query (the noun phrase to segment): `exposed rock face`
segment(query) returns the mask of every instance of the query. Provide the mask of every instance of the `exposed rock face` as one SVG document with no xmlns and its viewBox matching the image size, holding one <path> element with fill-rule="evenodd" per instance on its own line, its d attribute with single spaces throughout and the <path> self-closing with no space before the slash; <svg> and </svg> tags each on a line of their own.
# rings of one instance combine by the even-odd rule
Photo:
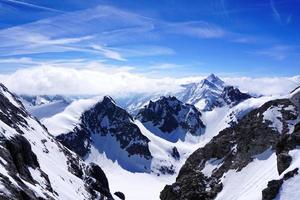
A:
<svg viewBox="0 0 300 200">
<path fill-rule="evenodd" d="M 112 199 L 112 196 L 110 192 L 109 187 L 108 181 L 105 174 L 99 166 L 93 163 L 90 164 L 90 165 L 86 167 L 85 172 L 86 178 L 85 176 L 86 187 L 89 188 L 89 189 L 92 194 L 93 198 L 97 198 L 98 194 L 94 191 L 96 191 L 106 196 L 107 198 Z"/>
<path fill-rule="evenodd" d="M 300 110 L 300 86 L 298 87 L 294 90 L 291 92 L 291 96 L 290 99 L 293 103 L 293 104 L 297 106 L 298 110 Z"/>
<path fill-rule="evenodd" d="M 251 94 L 250 96 L 249 94 L 240 92 L 240 90 L 231 86 L 225 86 L 223 90 L 221 96 L 227 104 L 232 106 L 237 104 L 247 99 L 251 98 Z"/>
<path fill-rule="evenodd" d="M 21 180 L 24 180 L 32 184 L 39 184 L 32 176 L 29 170 L 31 168 L 38 170 L 45 182 L 45 189 L 53 193 L 53 190 L 47 174 L 41 170 L 36 156 L 32 151 L 30 143 L 21 135 L 17 135 L 10 139 L 1 138 L 0 149 L 1 164 L 5 165 L 6 169 L 9 169 L 8 173 L 11 178 L 16 182 L 17 182 L 21 189 L 12 184 L 12 180 L 6 177 L 5 174 L 0 174 L 3 180 L 2 184 L 10 191 L 12 191 L 9 198 L 14 199 L 38 199 L 37 195 Z M 0 193 L 0 197 L 7 198 L 9 196 L 2 195 Z M 47 198 L 54 199 L 48 195 Z"/>
<path fill-rule="evenodd" d="M 276 180 L 272 180 L 268 182 L 267 188 L 265 188 L 262 192 L 262 200 L 271 200 L 275 199 L 278 194 L 281 187 L 284 182 L 285 181 L 293 177 L 298 174 L 298 168 L 295 168 L 295 169 L 286 173 L 282 179 Z"/>
<path fill-rule="evenodd" d="M 171 154 L 172 156 L 175 160 L 179 160 L 180 159 L 180 155 L 176 147 L 173 147 L 172 150 Z"/>
<path fill-rule="evenodd" d="M 16 96 L 9 92 L 7 88 L 0 84 L 0 182 L 0 199 L 21 200 L 40 200 L 69 199 L 112 199 L 109 189 L 107 180 L 104 173 L 99 166 L 93 164 L 89 165 L 85 163 L 76 155 L 63 146 L 53 138 L 41 124 L 26 111 L 22 104 Z"/>
<path fill-rule="evenodd" d="M 192 83 L 181 86 L 185 89 L 179 93 L 175 95 L 181 101 L 195 105 L 202 110 L 209 111 L 216 107 L 221 107 L 225 105 L 233 106 L 251 97 L 250 95 L 241 92 L 236 88 L 232 86 L 228 86 L 218 77 L 212 74 L 205 79 L 197 83 Z"/>
<path fill-rule="evenodd" d="M 125 200 L 125 195 L 121 192 L 115 192 L 114 194 L 122 200 Z"/>
<path fill-rule="evenodd" d="M 276 151 L 280 162 L 278 169 L 282 173 L 289 165 L 291 159 L 287 156 L 283 156 L 282 152 L 287 152 L 287 149 L 293 149 L 298 144 L 297 129 L 296 121 L 299 114 L 296 110 L 295 106 L 287 99 L 269 101 L 259 108 L 252 111 L 240 120 L 238 124 L 232 127 L 224 129 L 205 146 L 199 149 L 192 154 L 181 169 L 175 183 L 171 185 L 166 186 L 159 197 L 163 200 L 177 200 L 204 199 L 202 200 L 214 199 L 223 188 L 222 176 L 230 170 L 235 170 L 240 171 L 253 161 L 253 159 L 261 155 L 270 156 Z M 203 171 L 205 167 L 212 159 L 220 160 L 218 164 L 209 175 L 205 175 Z M 275 118 L 270 118 L 270 110 L 276 114 Z M 291 131 L 294 131 L 291 135 L 287 135 L 288 139 L 281 139 Z M 275 121 L 279 128 L 274 126 Z M 274 185 L 272 182 L 270 185 Z M 290 127 L 295 127 L 294 129 Z"/>
<path fill-rule="evenodd" d="M 10 93 L 6 87 L 0 83 L 0 90 L 2 97 L 1 95 L 0 102 L 0 111 L 1 109 L 0 116 L 0 120 L 12 128 L 18 130 L 16 131 L 21 132 L 23 131 L 20 129 L 20 125 L 21 127 L 25 127 L 28 125 L 26 120 L 24 119 L 30 115 L 25 111 L 24 107 L 20 107 L 21 102 L 19 100 L 14 94 Z M 9 101 L 12 100 L 13 104 Z"/>
<path fill-rule="evenodd" d="M 106 155 L 110 157 L 109 151 L 114 151 L 115 149 L 119 149 L 124 153 L 126 153 L 128 157 L 126 161 L 130 162 L 130 156 L 136 156 L 150 163 L 152 157 L 148 147 L 149 139 L 143 135 L 137 125 L 134 124 L 133 119 L 125 110 L 117 106 L 113 100 L 109 96 L 105 96 L 102 101 L 98 103 L 92 108 L 84 112 L 81 117 L 80 124 L 76 126 L 72 132 L 60 135 L 57 138 L 66 146 L 83 157 L 89 154 L 91 147 L 97 148 L 101 152 L 105 150 L 101 148 L 106 144 L 99 144 L 106 139 L 111 145 L 115 145 L 117 146 L 112 146 L 106 151 Z M 124 164 L 121 160 L 118 160 L 120 155 L 116 155 L 114 154 L 112 159 L 116 159 L 121 165 Z"/>
<path fill-rule="evenodd" d="M 187 132 L 193 135 L 200 135 L 205 131 L 205 126 L 201 120 L 201 112 L 196 109 L 193 105 L 187 104 L 180 101 L 175 97 L 161 97 L 160 99 L 154 102 L 150 101 L 149 104 L 139 111 L 136 117 L 138 119 L 147 127 L 153 126 L 158 128 L 162 133 L 169 134 L 177 134 L 173 132 L 178 132 L 182 133 L 183 138 Z M 161 135 L 164 139 L 169 136 L 164 137 Z"/>
</svg>

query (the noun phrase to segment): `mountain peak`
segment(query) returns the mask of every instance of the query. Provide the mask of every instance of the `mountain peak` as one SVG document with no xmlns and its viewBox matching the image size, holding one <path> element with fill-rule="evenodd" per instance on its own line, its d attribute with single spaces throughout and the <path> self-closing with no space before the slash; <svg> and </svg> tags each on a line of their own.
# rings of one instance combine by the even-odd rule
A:
<svg viewBox="0 0 300 200">
<path fill-rule="evenodd" d="M 210 74 L 205 80 L 206 80 L 217 85 L 224 85 L 224 81 L 222 81 L 219 77 L 214 74 Z"/>
<path fill-rule="evenodd" d="M 107 95 L 105 97 L 104 95 L 102 102 L 110 102 L 115 104 L 115 102 L 112 97 L 111 97 Z"/>
<path fill-rule="evenodd" d="M 138 112 L 136 118 L 140 120 L 148 129 L 153 130 L 153 133 L 160 137 L 172 142 L 177 142 L 179 139 L 184 140 L 187 133 L 197 136 L 201 135 L 204 132 L 205 126 L 201 120 L 201 112 L 196 109 L 193 105 L 187 104 L 182 102 L 172 95 L 168 97 L 161 97 L 160 99 L 153 102 L 152 101 Z M 152 128 L 154 127 L 159 129 Z"/>
</svg>

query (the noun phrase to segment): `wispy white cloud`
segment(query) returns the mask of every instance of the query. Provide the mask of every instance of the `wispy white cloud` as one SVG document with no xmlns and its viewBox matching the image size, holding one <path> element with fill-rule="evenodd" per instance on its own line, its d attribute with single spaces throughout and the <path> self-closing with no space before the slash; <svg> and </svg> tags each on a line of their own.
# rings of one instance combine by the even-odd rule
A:
<svg viewBox="0 0 300 200">
<path fill-rule="evenodd" d="M 120 53 L 116 51 L 110 50 L 112 49 L 105 48 L 99 45 L 92 45 L 91 47 L 96 50 L 100 51 L 101 53 L 102 51 L 104 56 L 105 54 L 105 57 L 121 61 L 125 61 L 126 59 L 122 57 Z"/>
<path fill-rule="evenodd" d="M 270 0 L 270 4 L 272 11 L 274 19 L 280 23 L 282 23 L 280 14 L 277 9 L 273 0 Z"/>
<path fill-rule="evenodd" d="M 272 12 L 272 14 L 275 20 L 281 25 L 289 24 L 291 22 L 292 18 L 292 14 L 285 15 L 281 14 L 276 6 L 275 2 L 273 1 L 275 0 L 270 0 L 270 5 Z"/>
<path fill-rule="evenodd" d="M 47 7 L 38 5 L 37 4 L 33 4 L 21 1 L 13 0 L 0 0 L 1 1 L 7 3 L 18 5 L 24 6 L 36 9 L 47 11 L 55 12 L 59 13 L 63 13 L 63 11 Z"/>
<path fill-rule="evenodd" d="M 155 64 L 148 67 L 149 69 L 154 70 L 162 70 L 175 69 L 180 67 L 184 67 L 181 65 L 180 65 L 172 63 L 158 63 L 160 64 Z"/>
<path fill-rule="evenodd" d="M 257 55 L 262 56 L 268 57 L 277 60 L 283 60 L 285 59 L 292 54 L 293 54 L 296 49 L 296 47 L 295 46 L 283 45 L 276 45 L 272 47 L 264 49 L 258 50 L 254 52 L 251 52 Z"/>
<path fill-rule="evenodd" d="M 188 35 L 190 36 L 202 38 L 220 38 L 224 37 L 226 33 L 225 30 L 213 24 L 205 22 L 201 22 L 197 21 L 198 22 L 193 22 L 173 23 L 168 23 L 166 31 L 172 33 Z"/>
<path fill-rule="evenodd" d="M 2 56 L 15 55 L 21 55 L 52 52 L 57 52 L 80 51 L 90 53 L 96 53 L 106 58 L 122 61 L 126 61 L 126 57 L 142 56 L 163 55 L 173 54 L 175 51 L 167 47 L 143 45 L 131 45 L 137 43 L 142 44 L 146 41 L 150 41 L 166 37 L 170 34 L 175 34 L 186 35 L 203 39 L 224 37 L 225 32 L 221 27 L 205 22 L 170 22 L 138 15 L 132 12 L 126 11 L 114 7 L 101 5 L 93 8 L 66 13 L 40 20 L 30 23 L 0 30 L 0 52 Z M 130 49 L 125 47 L 130 45 Z M 147 48 L 138 48 L 142 46 Z"/>
</svg>

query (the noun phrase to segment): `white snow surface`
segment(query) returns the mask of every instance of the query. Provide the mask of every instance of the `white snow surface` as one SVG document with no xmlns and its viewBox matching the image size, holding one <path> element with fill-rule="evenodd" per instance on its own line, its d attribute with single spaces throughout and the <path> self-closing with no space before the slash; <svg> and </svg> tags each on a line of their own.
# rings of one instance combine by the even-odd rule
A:
<svg viewBox="0 0 300 200">
<path fill-rule="evenodd" d="M 284 174 L 300 166 L 300 149 L 298 148 L 289 152 L 293 159 L 291 165 L 280 175 L 278 174 L 277 167 L 276 153 L 269 149 L 259 155 L 255 156 L 254 161 L 249 164 L 244 168 L 240 171 L 231 170 L 222 176 L 223 189 L 217 196 L 216 200 L 258 200 L 262 199 L 262 190 L 266 188 L 269 181 L 273 180 L 277 180 L 283 178 Z M 298 200 L 300 195 L 299 185 L 300 179 L 300 175 L 298 174 L 284 182 L 281 189 L 275 200 Z"/>
<path fill-rule="evenodd" d="M 67 159 L 60 146 L 44 128 L 32 117 L 24 118 L 28 124 L 28 127 L 19 126 L 19 128 L 25 133 L 21 135 L 26 138 L 30 142 L 32 150 L 37 157 L 41 170 L 45 172 L 48 176 L 53 190 L 57 192 L 57 195 L 47 192 L 47 194 L 55 199 L 67 199 L 78 199 L 76 200 L 84 199 L 88 199 L 89 195 L 85 188 L 83 180 L 80 179 L 68 171 Z M 23 180 L 21 180 L 39 196 L 45 197 L 44 193 L 48 190 L 43 190 L 44 183 L 45 180 L 40 176 L 40 172 L 36 169 L 29 169 L 31 174 L 37 182 L 38 182 L 42 185 L 33 185 Z M 10 138 L 18 134 L 15 130 L 11 128 L 1 121 L 0 122 L 1 135 L 4 137 Z M 10 179 L 13 184 L 17 185 L 17 183 L 10 177 L 2 164 L 0 164 L 0 173 L 6 176 Z M 1 192 L 7 192 L 4 187 L 0 187 Z M 19 102 L 12 99 L 14 104 Z M 8 95 L 8 99 L 13 98 L 9 95 Z M 18 107 L 22 107 L 19 103 L 18 105 Z M 7 95 L 5 92 L 4 95 Z"/>
<path fill-rule="evenodd" d="M 272 107 L 268 109 L 268 110 L 263 113 L 264 117 L 263 116 L 264 123 L 266 120 L 272 123 L 268 126 L 274 129 L 280 133 L 282 133 L 283 129 L 283 124 L 281 120 L 282 118 L 282 113 L 279 111 L 283 108 L 279 106 L 280 107 Z"/>
<path fill-rule="evenodd" d="M 47 128 L 52 135 L 56 136 L 60 134 L 67 133 L 73 130 L 74 127 L 80 122 L 80 118 L 84 111 L 88 110 L 90 108 L 96 104 L 96 103 L 102 99 L 102 97 L 94 97 L 96 98 L 87 99 L 83 99 L 74 101 L 63 110 L 64 111 L 48 118 L 45 118 L 40 121 L 47 127 Z"/>
<path fill-rule="evenodd" d="M 277 195 L 276 200 L 298 200 L 300 196 L 300 184 L 299 186 L 300 180 L 300 174 L 296 174 L 293 178 L 291 178 L 284 182 L 282 186 L 279 194 Z M 285 169 L 286 172 L 294 169 L 295 168 L 299 168 L 300 166 L 300 147 L 298 147 L 298 148 L 289 152 L 289 155 L 291 155 L 293 160 L 290 166 L 286 171 Z M 299 169 L 298 172 L 299 173 Z"/>
<path fill-rule="evenodd" d="M 240 171 L 231 170 L 222 176 L 223 189 L 217 196 L 216 200 L 258 200 L 262 198 L 261 191 L 267 187 L 267 183 L 271 180 L 278 177 L 276 157 L 275 153 L 270 149 L 269 149 L 261 154 L 256 156 L 253 161 Z"/>
</svg>

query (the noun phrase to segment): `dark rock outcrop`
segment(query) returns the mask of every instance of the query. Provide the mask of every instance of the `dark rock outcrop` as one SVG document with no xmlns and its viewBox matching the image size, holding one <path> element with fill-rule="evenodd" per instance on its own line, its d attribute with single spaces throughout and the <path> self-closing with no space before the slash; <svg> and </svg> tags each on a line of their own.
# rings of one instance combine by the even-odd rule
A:
<svg viewBox="0 0 300 200">
<path fill-rule="evenodd" d="M 125 200 L 125 196 L 124 193 L 118 191 L 118 192 L 113 193 L 119 198 L 122 200 Z"/>
<path fill-rule="evenodd" d="M 172 150 L 171 154 L 172 156 L 175 160 L 179 160 L 180 159 L 180 155 L 176 147 L 173 147 Z"/>
<path fill-rule="evenodd" d="M 250 95 L 246 93 L 242 93 L 239 89 L 232 86 L 225 86 L 223 90 L 221 96 L 223 100 L 227 103 L 225 104 L 232 105 L 230 106 L 236 105 L 241 102 L 247 99 L 251 98 L 251 95 Z"/>
<path fill-rule="evenodd" d="M 147 127 L 152 126 L 156 127 L 162 132 L 166 134 L 171 134 L 175 131 L 181 132 L 184 135 L 189 132 L 193 135 L 200 135 L 205 131 L 205 126 L 201 119 L 201 113 L 194 105 L 186 104 L 180 101 L 175 97 L 162 97 L 156 101 L 150 101 L 149 104 L 139 111 L 136 117 L 138 119 Z"/>
<path fill-rule="evenodd" d="M 268 182 L 267 188 L 265 188 L 262 192 L 262 200 L 271 200 L 275 199 L 279 192 L 284 182 L 285 181 L 293 177 L 298 174 L 298 168 L 295 168 L 295 169 L 286 173 L 282 179 L 276 180 L 272 180 Z"/>
<path fill-rule="evenodd" d="M 254 158 L 265 159 L 275 152 L 283 134 L 279 133 L 277 130 L 270 126 L 271 122 L 264 120 L 264 113 L 271 108 L 278 107 L 282 115 L 282 119 L 283 127 L 287 127 L 288 122 L 296 119 L 299 114 L 293 110 L 285 109 L 293 105 L 288 99 L 281 99 L 268 102 L 259 108 L 252 111 L 240 120 L 238 124 L 232 127 L 227 128 L 222 131 L 216 136 L 205 146 L 195 151 L 187 160 L 181 169 L 175 183 L 171 185 L 166 186 L 159 197 L 163 200 L 169 200 L 202 199 L 206 200 L 215 198 L 218 193 L 222 190 L 222 183 L 221 179 L 223 175 L 231 169 L 239 171 L 252 162 Z M 216 159 L 221 160 L 220 165 L 214 169 L 209 177 L 205 176 L 202 172 L 206 163 L 211 159 Z M 284 161 L 279 167 L 281 171 L 288 166 L 290 161 L 288 157 L 279 156 L 278 160 Z M 294 142 L 289 142 L 289 145 L 279 145 L 282 150 L 289 146 L 295 147 Z M 289 139 L 282 141 L 295 141 L 297 137 L 294 133 L 287 137 L 295 139 Z M 283 152 L 278 150 L 278 154 Z M 288 132 L 288 128 L 284 129 Z"/>
<path fill-rule="evenodd" d="M 39 184 L 32 176 L 29 170 L 29 167 L 40 172 L 41 176 L 44 180 L 45 185 L 47 190 L 51 192 L 55 192 L 53 190 L 47 174 L 40 169 L 38 161 L 36 155 L 32 152 L 30 143 L 21 135 L 16 135 L 10 139 L 7 139 L 3 137 L 1 138 L 0 147 L 0 157 L 3 159 L 1 164 L 5 166 L 6 169 L 8 169 L 8 173 L 20 187 L 19 188 L 12 184 L 10 179 L 0 174 L 3 180 L 2 184 L 10 191 L 13 191 L 12 196 L 9 198 L 16 199 L 42 199 L 37 196 L 31 188 L 26 185 L 23 180 L 27 181 L 28 183 L 35 184 Z M 53 199 L 52 197 L 48 196 L 49 199 Z M 5 163 L 2 162 L 5 161 Z"/>
<path fill-rule="evenodd" d="M 105 174 L 101 168 L 97 165 L 93 163 L 91 163 L 86 167 L 85 172 L 86 177 L 85 178 L 86 186 L 90 192 L 92 194 L 93 198 L 97 198 L 97 193 L 96 195 L 95 191 L 99 192 L 105 196 L 109 199 L 113 199 L 111 194 L 110 191 L 108 181 Z"/>
</svg>

